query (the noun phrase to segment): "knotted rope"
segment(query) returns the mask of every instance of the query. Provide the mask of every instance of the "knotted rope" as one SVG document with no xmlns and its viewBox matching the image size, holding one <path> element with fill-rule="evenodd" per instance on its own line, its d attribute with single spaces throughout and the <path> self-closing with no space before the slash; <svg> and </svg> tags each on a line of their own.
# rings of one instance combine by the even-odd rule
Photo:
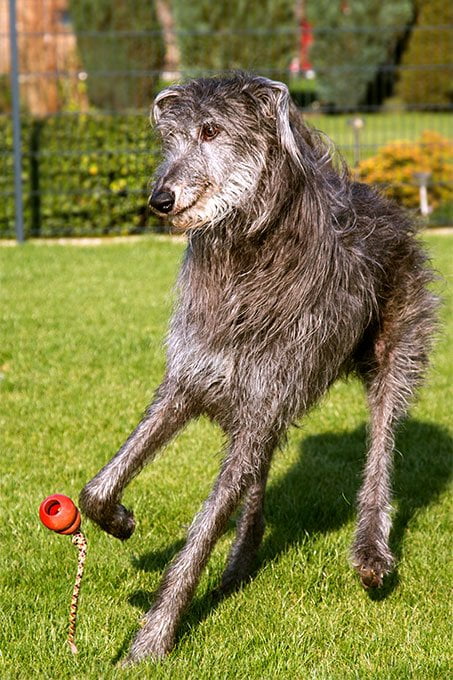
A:
<svg viewBox="0 0 453 680">
<path fill-rule="evenodd" d="M 82 578 L 87 551 L 87 541 L 84 535 L 81 531 L 78 531 L 72 535 L 72 542 L 78 549 L 78 561 L 77 570 L 71 601 L 69 620 L 69 626 L 67 642 L 73 654 L 77 654 L 78 652 L 75 642 L 76 628 L 76 623 L 78 604 Z"/>
</svg>

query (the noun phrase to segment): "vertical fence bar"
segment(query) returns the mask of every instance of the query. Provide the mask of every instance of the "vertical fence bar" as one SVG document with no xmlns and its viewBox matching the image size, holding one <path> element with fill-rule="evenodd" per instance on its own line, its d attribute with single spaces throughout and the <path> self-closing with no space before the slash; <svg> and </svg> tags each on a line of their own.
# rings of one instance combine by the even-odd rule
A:
<svg viewBox="0 0 453 680">
<path fill-rule="evenodd" d="M 17 33 L 16 0 L 9 0 L 9 22 L 11 69 L 12 114 L 13 120 L 14 185 L 15 205 L 15 223 L 16 239 L 21 244 L 24 240 L 23 205 L 22 178 L 21 128 L 20 119 L 19 66 L 18 61 Z"/>
</svg>

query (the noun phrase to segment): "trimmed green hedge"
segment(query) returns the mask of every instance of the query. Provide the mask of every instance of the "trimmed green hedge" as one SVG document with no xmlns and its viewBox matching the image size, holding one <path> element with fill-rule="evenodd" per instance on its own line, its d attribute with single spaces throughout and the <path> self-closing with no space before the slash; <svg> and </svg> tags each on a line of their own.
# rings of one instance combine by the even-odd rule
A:
<svg viewBox="0 0 453 680">
<path fill-rule="evenodd" d="M 22 125 L 24 212 L 26 236 L 77 236 L 138 233 L 158 227 L 158 222 L 154 217 L 147 218 L 147 185 L 155 169 L 158 152 L 149 123 L 144 114 L 108 115 L 97 114 L 67 115 L 39 120 L 24 117 Z M 10 118 L 2 118 L 0 122 L 0 237 L 14 237 L 14 218 L 12 128 Z"/>
<path fill-rule="evenodd" d="M 451 25 L 453 21 L 453 4 L 444 0 L 431 0 L 427 2 L 417 0 L 416 24 L 413 28 L 402 61 L 399 81 L 396 88 L 396 94 L 409 106 L 431 106 L 448 109 L 452 102 L 453 96 L 453 79 L 451 69 L 451 52 L 452 38 Z"/>
</svg>

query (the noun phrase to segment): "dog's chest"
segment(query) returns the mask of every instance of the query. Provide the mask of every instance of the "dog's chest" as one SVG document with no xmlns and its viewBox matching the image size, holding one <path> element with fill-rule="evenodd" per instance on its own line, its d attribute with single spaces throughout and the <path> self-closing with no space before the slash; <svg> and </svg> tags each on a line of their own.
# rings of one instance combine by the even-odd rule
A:
<svg viewBox="0 0 453 680">
<path fill-rule="evenodd" d="M 336 287 L 330 286 L 329 295 L 319 297 L 313 283 L 298 279 L 291 270 L 284 270 L 283 285 L 270 268 L 267 278 L 256 271 L 233 277 L 202 276 L 192 270 L 180 279 L 180 301 L 172 322 L 168 343 L 168 362 L 170 372 L 195 395 L 201 404 L 209 405 L 212 413 L 219 408 L 234 410 L 239 395 L 242 400 L 268 403 L 276 390 L 288 400 L 296 402 L 297 393 L 302 390 L 316 395 L 337 376 L 360 335 L 366 311 L 360 300 L 340 282 Z M 348 313 L 341 313 L 346 297 Z"/>
<path fill-rule="evenodd" d="M 168 338 L 168 369 L 177 382 L 187 390 L 198 403 L 203 405 L 204 410 L 214 414 L 220 409 L 225 408 L 231 401 L 230 396 L 233 391 L 232 387 L 235 374 L 236 358 L 231 348 L 214 346 L 204 337 L 192 329 L 187 328 L 181 333 L 181 326 L 176 330 L 175 328 Z"/>
</svg>

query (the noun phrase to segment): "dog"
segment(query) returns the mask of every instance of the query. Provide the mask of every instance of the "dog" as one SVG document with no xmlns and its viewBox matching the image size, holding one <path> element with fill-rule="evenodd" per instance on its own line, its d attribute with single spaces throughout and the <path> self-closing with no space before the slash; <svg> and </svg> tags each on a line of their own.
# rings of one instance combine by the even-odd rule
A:
<svg viewBox="0 0 453 680">
<path fill-rule="evenodd" d="M 173 648 L 178 624 L 194 593 L 202 571 L 231 514 L 242 503 L 237 531 L 219 589 L 226 594 L 248 579 L 264 531 L 263 500 L 272 455 L 290 425 L 308 411 L 338 378 L 355 372 L 365 385 L 370 412 L 369 447 L 362 486 L 358 496 L 358 519 L 351 559 L 365 588 L 378 587 L 394 565 L 390 547 L 390 478 L 395 425 L 407 410 L 408 404 L 426 369 L 436 318 L 437 299 L 428 289 L 433 277 L 426 257 L 417 242 L 412 218 L 369 186 L 354 181 L 323 135 L 307 126 L 294 105 L 285 84 L 238 72 L 231 76 L 195 80 L 163 90 L 154 101 L 153 116 L 162 140 L 164 154 L 149 201 L 151 208 L 187 234 L 187 247 L 178 282 L 179 296 L 168 334 L 166 374 L 141 422 L 115 456 L 84 488 L 79 499 L 84 513 L 112 535 L 126 540 L 135 528 L 134 515 L 120 503 L 123 489 L 154 455 L 188 420 L 205 413 L 226 432 L 228 443 L 214 487 L 189 529 L 186 543 L 166 571 L 154 604 L 130 649 L 126 664 L 148 657 L 159 659 Z"/>
</svg>

